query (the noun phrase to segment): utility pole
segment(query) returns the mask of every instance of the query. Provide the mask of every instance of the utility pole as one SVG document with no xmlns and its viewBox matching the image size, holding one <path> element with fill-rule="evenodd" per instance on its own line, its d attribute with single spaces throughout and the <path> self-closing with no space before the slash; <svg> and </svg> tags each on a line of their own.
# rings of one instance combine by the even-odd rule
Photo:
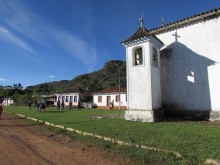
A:
<svg viewBox="0 0 220 165">
<path fill-rule="evenodd" d="M 118 67 L 119 80 L 119 109 L 121 109 L 121 105 L 120 92 L 120 71 Z"/>
<path fill-rule="evenodd" d="M 121 97 L 120 96 L 121 90 L 120 85 L 121 87 L 120 82 L 120 72 L 119 63 L 117 64 L 118 63 L 114 63 L 117 68 L 118 72 L 118 85 L 119 99 L 119 109 L 121 109 Z"/>
</svg>

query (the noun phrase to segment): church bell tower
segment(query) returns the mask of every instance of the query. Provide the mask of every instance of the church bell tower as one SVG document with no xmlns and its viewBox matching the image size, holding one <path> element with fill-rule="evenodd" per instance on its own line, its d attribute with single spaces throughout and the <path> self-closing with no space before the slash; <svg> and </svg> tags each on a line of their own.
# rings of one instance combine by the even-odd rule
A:
<svg viewBox="0 0 220 165">
<path fill-rule="evenodd" d="M 145 122 L 154 122 L 156 119 L 156 111 L 161 108 L 161 95 L 160 72 L 160 49 L 164 44 L 156 36 L 151 34 L 144 26 L 143 16 L 140 20 L 141 26 L 132 36 L 122 42 L 122 44 L 126 49 L 126 58 L 127 80 L 127 109 L 125 113 L 125 119 L 128 120 L 138 121 Z"/>
</svg>

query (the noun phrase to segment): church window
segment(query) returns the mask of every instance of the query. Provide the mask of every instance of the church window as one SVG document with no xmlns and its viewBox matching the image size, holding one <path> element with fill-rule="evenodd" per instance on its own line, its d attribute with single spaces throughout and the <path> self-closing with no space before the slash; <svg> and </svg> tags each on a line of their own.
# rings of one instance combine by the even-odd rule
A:
<svg viewBox="0 0 220 165">
<path fill-rule="evenodd" d="M 158 52 L 156 48 L 154 47 L 153 46 L 152 60 L 152 64 L 154 67 L 158 67 Z"/>
<path fill-rule="evenodd" d="M 133 64 L 135 66 L 144 64 L 143 63 L 143 55 L 142 48 L 138 47 L 140 48 L 135 49 L 134 53 L 134 57 Z"/>
</svg>

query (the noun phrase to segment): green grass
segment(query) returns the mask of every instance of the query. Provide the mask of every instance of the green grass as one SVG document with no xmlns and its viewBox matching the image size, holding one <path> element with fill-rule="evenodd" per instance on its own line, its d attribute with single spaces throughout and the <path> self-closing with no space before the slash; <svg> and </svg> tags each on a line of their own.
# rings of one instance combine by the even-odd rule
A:
<svg viewBox="0 0 220 165">
<path fill-rule="evenodd" d="M 120 110 L 104 110 L 88 109 L 69 111 L 68 110 L 62 111 L 57 111 L 56 108 L 47 108 L 45 112 L 38 112 L 34 109 L 30 110 L 26 107 L 12 107 L 5 107 L 5 111 L 21 114 L 39 119 L 48 121 L 52 123 L 62 125 L 83 131 L 113 138 L 119 140 L 149 146 L 181 153 L 184 157 L 180 159 L 168 154 L 132 148 L 128 149 L 127 147 L 110 144 L 105 144 L 105 146 L 112 146 L 109 148 L 114 148 L 122 152 L 132 158 L 137 159 L 145 163 L 154 164 L 203 164 L 204 161 L 209 158 L 216 159 L 220 159 L 220 125 L 208 123 L 209 122 L 166 122 L 146 123 L 127 121 L 121 118 L 111 118 L 95 119 L 91 116 L 118 116 L 123 115 L 124 111 Z M 90 138 L 92 137 L 84 137 L 84 139 Z M 94 138 L 93 141 L 97 141 Z M 100 143 L 100 141 L 96 143 Z"/>
</svg>

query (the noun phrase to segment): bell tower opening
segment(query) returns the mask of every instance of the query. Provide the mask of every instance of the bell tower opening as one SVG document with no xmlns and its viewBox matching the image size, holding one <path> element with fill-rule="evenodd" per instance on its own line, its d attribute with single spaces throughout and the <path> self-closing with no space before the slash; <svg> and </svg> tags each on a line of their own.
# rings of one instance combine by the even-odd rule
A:
<svg viewBox="0 0 220 165">
<path fill-rule="evenodd" d="M 140 48 L 136 48 L 134 51 L 134 52 L 133 58 L 134 56 L 133 60 L 134 58 L 133 62 L 133 66 L 143 65 L 143 54 L 142 47 L 138 47 Z"/>
</svg>

